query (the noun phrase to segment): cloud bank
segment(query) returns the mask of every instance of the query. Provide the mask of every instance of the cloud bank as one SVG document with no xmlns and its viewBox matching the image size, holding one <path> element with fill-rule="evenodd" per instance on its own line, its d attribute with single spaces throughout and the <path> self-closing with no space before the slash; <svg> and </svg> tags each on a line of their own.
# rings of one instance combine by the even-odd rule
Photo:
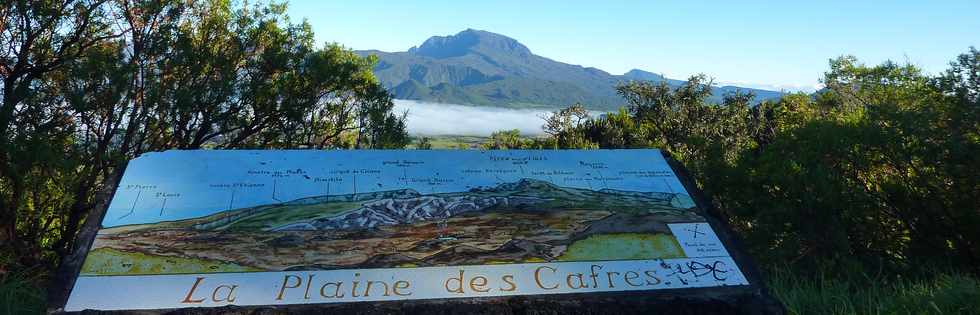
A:
<svg viewBox="0 0 980 315">
<path fill-rule="evenodd" d="M 443 135 L 488 136 L 493 132 L 501 130 L 518 129 L 522 135 L 542 135 L 543 131 L 541 127 L 544 121 L 541 117 L 550 112 L 545 110 L 494 108 L 423 102 L 408 100 L 395 100 L 395 113 L 401 113 L 408 110 L 407 125 L 408 132 L 413 135 L 424 135 L 428 136 Z"/>
<path fill-rule="evenodd" d="M 824 85 L 819 83 L 815 84 L 798 84 L 794 83 L 780 84 L 762 84 L 746 82 L 730 81 L 721 81 L 719 82 L 715 82 L 714 86 L 733 86 L 745 88 L 750 88 L 774 91 L 788 92 L 792 93 L 799 92 L 812 93 L 824 88 Z"/>
</svg>

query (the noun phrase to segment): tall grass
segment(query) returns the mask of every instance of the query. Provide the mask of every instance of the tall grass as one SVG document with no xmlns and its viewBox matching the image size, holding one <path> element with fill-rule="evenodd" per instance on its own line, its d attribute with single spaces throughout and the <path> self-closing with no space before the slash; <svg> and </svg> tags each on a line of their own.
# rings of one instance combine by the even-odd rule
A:
<svg viewBox="0 0 980 315">
<path fill-rule="evenodd" d="M 27 272 L 19 272 L 15 273 L 0 274 L 0 314 L 43 314 L 45 311 L 45 293 L 42 285 L 43 282 L 38 275 Z"/>
<path fill-rule="evenodd" d="M 830 276 L 828 273 L 820 272 L 813 276 L 804 276 L 787 268 L 780 268 L 769 272 L 767 280 L 774 295 L 783 302 L 790 314 L 980 314 L 980 280 L 967 274 L 952 272 L 936 272 L 916 278 L 888 277 L 863 273 Z"/>
</svg>

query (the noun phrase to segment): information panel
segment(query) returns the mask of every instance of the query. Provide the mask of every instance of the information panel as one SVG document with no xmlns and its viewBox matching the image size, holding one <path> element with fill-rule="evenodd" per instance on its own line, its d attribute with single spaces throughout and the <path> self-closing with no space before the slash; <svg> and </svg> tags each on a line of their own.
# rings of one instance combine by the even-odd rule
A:
<svg viewBox="0 0 980 315">
<path fill-rule="evenodd" d="M 658 150 L 508 151 L 390 151 L 230 151 L 204 150 L 148 153 L 130 162 L 111 202 L 65 307 L 65 311 L 208 307 L 230 305 L 271 305 L 649 290 L 747 285 L 746 279 Z"/>
</svg>

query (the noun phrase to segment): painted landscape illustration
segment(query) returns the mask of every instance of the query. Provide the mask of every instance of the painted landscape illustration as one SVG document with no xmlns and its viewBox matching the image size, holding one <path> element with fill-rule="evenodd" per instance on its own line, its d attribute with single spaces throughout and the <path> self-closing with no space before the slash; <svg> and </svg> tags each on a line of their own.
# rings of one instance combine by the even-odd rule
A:
<svg viewBox="0 0 980 315">
<path fill-rule="evenodd" d="M 636 191 L 563 187 L 547 181 L 525 178 L 516 181 L 458 192 L 425 194 L 409 189 L 310 197 L 279 203 L 230 210 L 191 219 L 119 226 L 101 229 L 82 267 L 82 275 L 123 275 L 379 268 L 496 264 L 536 262 L 679 258 L 685 255 L 665 224 L 704 221 L 690 197 L 684 193 Z"/>
</svg>

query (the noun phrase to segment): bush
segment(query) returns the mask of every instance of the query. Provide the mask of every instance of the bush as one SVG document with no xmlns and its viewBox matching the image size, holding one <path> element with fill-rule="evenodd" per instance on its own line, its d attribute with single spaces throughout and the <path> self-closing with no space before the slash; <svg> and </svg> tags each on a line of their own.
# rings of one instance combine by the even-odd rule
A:
<svg viewBox="0 0 980 315">
<path fill-rule="evenodd" d="M 860 270 L 845 273 L 820 271 L 814 276 L 803 276 L 811 272 L 803 272 L 787 267 L 781 267 L 769 272 L 767 278 L 769 287 L 773 294 L 783 302 L 790 314 L 972 314 L 980 310 L 980 280 L 967 274 L 953 272 L 934 272 L 922 277 L 908 278 L 866 273 Z"/>
<path fill-rule="evenodd" d="M 629 106 L 619 112 L 577 121 L 569 118 L 576 107 L 558 111 L 547 119 L 553 144 L 570 149 L 568 138 L 606 148 L 658 147 L 687 165 L 696 181 L 745 240 L 752 254 L 765 265 L 789 262 L 806 271 L 820 263 L 853 264 L 872 269 L 884 268 L 889 274 L 918 273 L 921 265 L 949 266 L 968 272 L 980 272 L 980 178 L 976 174 L 980 167 L 980 91 L 980 52 L 973 48 L 951 65 L 951 70 L 940 76 L 927 76 L 914 66 L 889 62 L 869 67 L 848 56 L 832 60 L 825 76 L 826 89 L 813 95 L 793 94 L 776 101 L 750 105 L 752 94 L 727 94 L 722 104 L 708 104 L 711 82 L 697 75 L 681 86 L 671 87 L 665 83 L 631 82 L 616 88 Z"/>
<path fill-rule="evenodd" d="M 45 311 L 45 291 L 40 284 L 44 282 L 36 276 L 32 276 L 27 272 L 19 272 L 15 274 L 0 275 L 0 314 L 43 314 Z"/>
</svg>

